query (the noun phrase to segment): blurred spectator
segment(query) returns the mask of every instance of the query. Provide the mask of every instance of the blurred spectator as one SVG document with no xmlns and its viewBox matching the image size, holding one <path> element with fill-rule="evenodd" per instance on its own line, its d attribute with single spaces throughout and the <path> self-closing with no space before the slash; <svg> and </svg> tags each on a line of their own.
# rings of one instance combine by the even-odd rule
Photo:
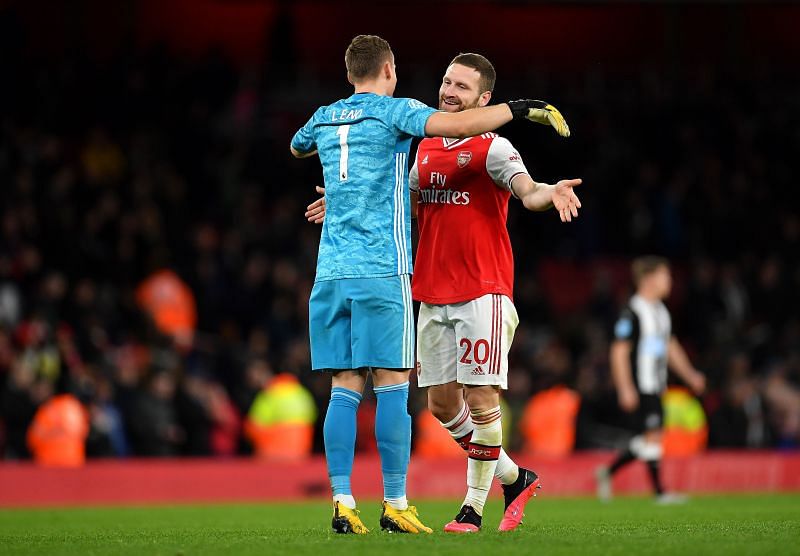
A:
<svg viewBox="0 0 800 556">
<path fill-rule="evenodd" d="M 64 467 L 78 467 L 85 463 L 85 442 L 89 432 L 89 420 L 85 407 L 71 394 L 62 394 L 52 398 L 39 407 L 27 433 L 27 442 L 36 462 L 42 465 Z"/>
<path fill-rule="evenodd" d="M 237 454 L 242 428 L 242 419 L 240 414 L 223 387 L 217 383 L 210 383 L 208 390 L 208 407 L 212 422 L 212 426 L 210 434 L 210 445 L 212 454 L 218 456 L 232 456 Z"/>
<path fill-rule="evenodd" d="M 563 386 L 559 385 L 535 394 L 530 400 L 525 408 L 519 423 L 519 427 L 525 443 L 523 447 L 525 451 L 538 456 L 565 456 L 572 452 L 575 444 L 576 430 L 576 420 L 580 404 L 580 398 L 576 392 Z"/>
<path fill-rule="evenodd" d="M 22 310 L 22 301 L 20 292 L 16 285 L 12 282 L 4 281 L 0 283 L 0 327 L 13 327 L 20 321 Z M 4 262 L 0 259 L 0 265 Z"/>
<path fill-rule="evenodd" d="M 140 392 L 132 406 L 130 414 L 126 415 L 126 420 L 131 437 L 132 444 L 136 453 L 145 456 L 174 456 L 180 454 L 180 447 L 186 438 L 186 434 L 179 424 L 173 401 L 176 388 L 176 381 L 171 371 L 161 370 L 155 370 L 148 379 L 146 389 Z"/>
<path fill-rule="evenodd" d="M 184 376 L 177 391 L 175 399 L 175 408 L 180 427 L 185 433 L 185 438 L 182 444 L 182 454 L 192 456 L 207 456 L 211 454 L 211 437 L 212 419 L 209 406 L 209 396 L 210 384 L 208 378 L 200 373 L 189 373 Z"/>
<path fill-rule="evenodd" d="M 192 343 L 197 320 L 195 299 L 191 290 L 180 278 L 176 273 L 169 269 L 160 269 L 149 276 L 138 286 L 136 294 L 138 303 L 152 318 L 160 331 L 172 337 L 180 348 L 187 351 Z"/>
<path fill-rule="evenodd" d="M 2 409 L 6 432 L 6 443 L 5 457 L 9 459 L 21 459 L 28 456 L 27 433 L 30 424 L 39 405 L 52 396 L 53 392 L 52 382 L 44 378 L 37 377 L 36 371 L 29 360 L 19 358 L 12 363 L 11 371 L 2 394 Z"/>
<path fill-rule="evenodd" d="M 766 380 L 765 389 L 765 398 L 770 407 L 769 418 L 776 434 L 777 446 L 786 449 L 800 448 L 800 389 L 797 384 L 790 381 L 786 367 L 779 367 L 772 371 Z"/>
<path fill-rule="evenodd" d="M 234 393 L 234 400 L 240 414 L 246 415 L 252 406 L 257 396 L 267 385 L 269 381 L 274 375 L 272 368 L 266 359 L 262 357 L 253 357 L 245 367 L 243 380 L 239 381 Z"/>
<path fill-rule="evenodd" d="M 748 357 L 742 352 L 731 357 L 728 366 L 727 377 L 719 406 L 709 416 L 709 443 L 710 447 L 729 448 L 762 448 L 769 444 L 770 434 L 764 411 L 764 401 L 760 392 L 759 381 L 752 376 Z"/>
<path fill-rule="evenodd" d="M 181 427 L 187 433 L 181 452 L 186 455 L 199 456 L 217 455 L 224 456 L 234 455 L 238 449 L 241 426 L 241 417 L 222 385 L 215 381 L 209 373 L 195 368 L 184 376 L 177 394 L 175 404 Z"/>
<path fill-rule="evenodd" d="M 662 443 L 665 456 L 689 456 L 697 454 L 705 450 L 708 439 L 708 430 L 706 418 L 702 405 L 688 389 L 680 387 L 669 387 L 662 398 L 664 411 L 664 427 Z"/>
<path fill-rule="evenodd" d="M 93 383 L 93 388 L 87 403 L 90 420 L 90 429 L 87 441 L 87 457 L 124 457 L 130 455 L 130 448 L 125 428 L 125 423 L 121 412 L 114 403 L 113 398 L 114 393 L 112 383 L 104 377 L 96 377 Z"/>
<path fill-rule="evenodd" d="M 257 456 L 265 459 L 294 460 L 305 458 L 310 455 L 313 441 L 313 429 L 317 414 L 316 406 L 311 395 L 293 374 L 281 373 L 270 378 L 264 388 L 256 397 L 248 413 L 245 425 L 245 433 L 253 444 Z"/>
</svg>

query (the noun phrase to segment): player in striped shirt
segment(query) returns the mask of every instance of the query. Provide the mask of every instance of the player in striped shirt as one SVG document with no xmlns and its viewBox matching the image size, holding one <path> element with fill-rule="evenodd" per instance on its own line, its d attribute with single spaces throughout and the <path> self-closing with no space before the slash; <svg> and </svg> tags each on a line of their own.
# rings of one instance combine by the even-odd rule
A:
<svg viewBox="0 0 800 556">
<path fill-rule="evenodd" d="M 636 292 L 622 312 L 615 326 L 614 337 L 610 352 L 610 360 L 612 375 L 617 391 L 620 407 L 632 416 L 632 428 L 635 433 L 626 449 L 622 450 L 609 467 L 602 467 L 596 470 L 598 497 L 605 502 L 611 498 L 611 477 L 629 463 L 637 459 L 646 463 L 657 501 L 661 503 L 681 502 L 683 497 L 664 493 L 660 476 L 660 463 L 662 448 L 663 411 L 661 397 L 667 387 L 667 376 L 669 367 L 699 395 L 705 388 L 705 377 L 693 367 L 684 349 L 672 333 L 670 313 L 662 301 L 670 295 L 672 282 L 669 263 L 661 257 L 647 256 L 635 260 L 631 266 Z"/>
</svg>

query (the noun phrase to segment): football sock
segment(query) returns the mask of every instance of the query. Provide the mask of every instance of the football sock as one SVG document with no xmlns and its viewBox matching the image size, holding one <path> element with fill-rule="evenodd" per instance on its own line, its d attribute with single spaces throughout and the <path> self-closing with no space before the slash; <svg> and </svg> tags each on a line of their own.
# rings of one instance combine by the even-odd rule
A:
<svg viewBox="0 0 800 556">
<path fill-rule="evenodd" d="M 627 449 L 626 449 L 619 453 L 616 459 L 609 468 L 609 474 L 612 475 L 627 464 L 636 459 L 648 459 L 643 457 L 644 439 L 643 435 L 636 435 L 630 439 Z"/>
<path fill-rule="evenodd" d="M 614 461 L 609 468 L 609 473 L 612 475 L 620 469 L 632 461 L 636 459 L 636 457 L 631 450 L 628 448 L 623 451 L 619 453 L 617 457 Z"/>
<path fill-rule="evenodd" d="M 338 494 L 333 496 L 334 503 L 338 502 L 342 505 L 350 509 L 356 509 L 356 503 L 354 497 L 351 495 Z"/>
<path fill-rule="evenodd" d="M 663 494 L 663 490 L 660 479 L 660 461 L 663 450 L 660 442 L 649 441 L 646 437 L 639 435 L 630 440 L 629 451 L 642 461 L 646 463 L 653 488 L 657 495 Z"/>
<path fill-rule="evenodd" d="M 494 474 L 498 479 L 502 485 L 510 485 L 515 483 L 520 475 L 518 466 L 507 454 L 503 448 L 501 448 Z"/>
<path fill-rule="evenodd" d="M 501 447 L 502 441 L 501 410 L 498 406 L 487 410 L 475 410 L 471 411 L 472 420 L 475 426 L 469 446 L 468 457 L 467 480 L 468 490 L 463 505 L 470 505 L 478 515 L 482 515 L 484 505 L 490 489 Z"/>
<path fill-rule="evenodd" d="M 380 455 L 384 489 L 384 498 L 391 507 L 400 510 L 408 508 L 406 497 L 406 477 L 410 455 L 411 433 L 411 418 L 408 412 L 408 402 L 409 382 L 400 384 L 374 387 L 377 400 L 375 427 L 375 433 L 378 449 Z"/>
<path fill-rule="evenodd" d="M 646 462 L 648 469 L 651 481 L 656 495 L 660 495 L 663 494 L 663 489 L 660 478 L 660 460 L 651 460 Z"/>
<path fill-rule="evenodd" d="M 457 416 L 447 423 L 440 422 L 444 428 L 448 430 L 450 434 L 463 450 L 468 451 L 471 438 L 475 427 L 472 421 L 468 406 L 464 402 Z M 517 479 L 519 475 L 519 467 L 507 454 L 504 449 L 501 448 L 494 474 L 503 485 L 509 485 L 514 483 Z"/>
<path fill-rule="evenodd" d="M 457 414 L 452 420 L 445 423 L 440 421 L 441 425 L 448 430 L 451 436 L 465 451 L 468 450 L 468 445 L 475 427 L 472 422 L 468 406 L 464 402 Z"/>
<path fill-rule="evenodd" d="M 353 464 L 356 434 L 356 413 L 362 397 L 360 393 L 342 387 L 333 387 L 331 397 L 326 414 L 323 431 L 326 459 L 334 500 L 350 508 L 355 508 L 355 502 L 352 496 L 350 478 Z"/>
</svg>

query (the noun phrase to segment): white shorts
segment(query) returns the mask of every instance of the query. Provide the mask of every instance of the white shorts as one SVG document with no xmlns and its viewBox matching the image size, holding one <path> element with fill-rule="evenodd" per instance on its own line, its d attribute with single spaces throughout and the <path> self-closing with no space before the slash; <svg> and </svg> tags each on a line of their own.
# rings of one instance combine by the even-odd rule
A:
<svg viewBox="0 0 800 556">
<path fill-rule="evenodd" d="M 474 300 L 450 305 L 435 305 L 421 303 L 418 320 L 417 335 L 418 361 L 417 365 L 418 385 L 424 387 L 455 382 L 467 385 L 493 385 L 507 389 L 508 354 L 519 319 L 513 303 L 506 295 L 488 294 Z"/>
</svg>

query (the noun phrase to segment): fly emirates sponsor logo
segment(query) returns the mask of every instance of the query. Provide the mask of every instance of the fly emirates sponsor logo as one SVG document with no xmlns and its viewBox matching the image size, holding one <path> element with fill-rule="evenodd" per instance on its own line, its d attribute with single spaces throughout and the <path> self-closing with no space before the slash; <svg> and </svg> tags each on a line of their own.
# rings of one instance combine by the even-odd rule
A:
<svg viewBox="0 0 800 556">
<path fill-rule="evenodd" d="M 430 172 L 430 188 L 420 189 L 419 193 L 420 197 L 420 202 L 427 203 L 466 205 L 470 203 L 470 192 L 466 191 L 462 191 L 446 188 L 447 175 L 437 172 Z"/>
</svg>

